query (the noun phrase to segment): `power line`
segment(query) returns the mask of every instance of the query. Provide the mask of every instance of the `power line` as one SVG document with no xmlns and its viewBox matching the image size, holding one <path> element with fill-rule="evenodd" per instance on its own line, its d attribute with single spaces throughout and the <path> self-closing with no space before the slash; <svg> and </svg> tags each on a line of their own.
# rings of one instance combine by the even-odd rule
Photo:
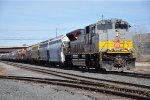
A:
<svg viewBox="0 0 150 100">
<path fill-rule="evenodd" d="M 56 28 L 53 28 L 49 29 L 0 29 L 0 31 L 14 31 L 12 32 L 17 31 L 56 31 Z M 67 27 L 65 28 L 59 28 L 59 30 L 62 30 L 75 29 L 79 27 Z"/>
<path fill-rule="evenodd" d="M 1 40 L 46 40 L 46 38 L 44 39 L 0 39 Z"/>
<path fill-rule="evenodd" d="M 57 36 L 57 26 L 56 28 L 56 38 Z"/>
</svg>

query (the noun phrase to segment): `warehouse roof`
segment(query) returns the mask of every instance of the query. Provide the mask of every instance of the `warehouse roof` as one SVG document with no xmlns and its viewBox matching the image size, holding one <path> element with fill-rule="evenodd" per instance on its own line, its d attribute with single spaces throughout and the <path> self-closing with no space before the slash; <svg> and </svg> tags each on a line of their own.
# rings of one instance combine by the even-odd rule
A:
<svg viewBox="0 0 150 100">
<path fill-rule="evenodd" d="M 28 46 L 0 46 L 0 53 L 7 53 L 12 52 L 19 49 L 26 48 Z"/>
<path fill-rule="evenodd" d="M 0 50 L 1 49 L 5 48 L 3 49 L 8 48 L 8 49 L 11 48 L 23 48 L 28 46 L 0 46 Z"/>
</svg>

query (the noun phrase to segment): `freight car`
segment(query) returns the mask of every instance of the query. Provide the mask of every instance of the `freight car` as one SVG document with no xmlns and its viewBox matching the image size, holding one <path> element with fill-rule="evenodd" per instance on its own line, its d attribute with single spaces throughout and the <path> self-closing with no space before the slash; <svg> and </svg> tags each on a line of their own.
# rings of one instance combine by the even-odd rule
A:
<svg viewBox="0 0 150 100">
<path fill-rule="evenodd" d="M 64 66 L 65 62 L 65 56 L 64 51 L 67 46 L 67 45 L 69 41 L 69 39 L 65 36 L 62 35 L 62 36 L 57 37 L 50 40 L 49 39 L 48 46 L 48 53 L 49 57 L 48 62 L 53 65 L 60 65 Z"/>
<path fill-rule="evenodd" d="M 22 61 L 22 49 L 20 49 L 16 51 L 16 60 L 18 61 Z M 10 59 L 11 59 L 11 58 L 10 57 Z"/>
<path fill-rule="evenodd" d="M 72 63 L 72 65 L 82 66 L 86 66 L 88 68 L 93 67 L 97 69 L 103 69 L 109 71 L 121 71 L 135 67 L 135 59 L 133 50 L 133 46 L 131 34 L 129 32 L 130 25 L 127 22 L 120 19 L 113 19 L 109 20 L 103 20 L 99 21 L 96 23 L 86 26 L 85 29 L 81 29 L 73 31 L 65 35 L 70 39 L 70 50 L 69 48 L 67 53 L 66 51 L 66 59 L 67 61 Z"/>
<path fill-rule="evenodd" d="M 47 63 L 48 61 L 49 56 L 48 49 L 48 40 L 47 40 L 45 41 L 44 41 L 40 43 L 39 44 L 39 51 L 40 61 L 43 65 L 43 63 Z"/>
<path fill-rule="evenodd" d="M 34 63 L 38 63 L 40 58 L 39 57 L 39 44 L 36 44 L 32 46 L 31 49 L 31 61 Z"/>
<path fill-rule="evenodd" d="M 66 43 L 70 42 L 69 41 L 69 39 L 65 36 L 62 35 L 42 42 L 40 43 L 39 44 L 39 58 L 41 63 L 48 63 L 52 65 L 64 65 L 65 60 L 64 49 L 66 47 Z"/>
<path fill-rule="evenodd" d="M 27 48 L 26 47 L 22 49 L 22 61 L 25 62 L 27 61 Z"/>
<path fill-rule="evenodd" d="M 32 52 L 31 53 L 32 49 L 32 46 L 29 46 L 26 50 L 27 54 L 26 52 L 27 59 L 26 62 L 31 62 L 32 60 L 31 56 Z"/>
</svg>

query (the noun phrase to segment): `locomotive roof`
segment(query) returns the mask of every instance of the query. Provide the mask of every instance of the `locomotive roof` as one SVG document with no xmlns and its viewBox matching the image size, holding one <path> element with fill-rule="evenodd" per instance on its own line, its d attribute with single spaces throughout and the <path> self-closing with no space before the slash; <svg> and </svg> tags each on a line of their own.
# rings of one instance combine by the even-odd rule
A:
<svg viewBox="0 0 150 100">
<path fill-rule="evenodd" d="M 98 21 L 97 23 L 105 23 L 109 22 L 113 23 L 118 22 L 122 22 L 127 23 L 127 22 L 121 19 L 113 18 L 111 19 L 106 19 Z"/>
</svg>

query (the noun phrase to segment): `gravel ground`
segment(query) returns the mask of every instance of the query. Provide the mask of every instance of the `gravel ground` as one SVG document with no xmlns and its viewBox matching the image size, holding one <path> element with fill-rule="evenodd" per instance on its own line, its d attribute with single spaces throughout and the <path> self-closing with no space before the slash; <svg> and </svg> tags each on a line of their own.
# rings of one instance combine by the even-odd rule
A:
<svg viewBox="0 0 150 100">
<path fill-rule="evenodd" d="M 18 81 L 6 80 L 0 80 L 0 100 L 111 100 L 131 100 L 131 99 L 120 97 L 112 96 L 104 94 L 100 94 L 95 92 L 83 91 L 84 90 L 73 89 L 65 87 L 50 85 L 45 84 L 41 84 L 25 82 Z"/>
<path fill-rule="evenodd" d="M 70 99 L 75 100 L 92 100 L 93 98 L 80 94 L 68 93 L 70 92 L 64 91 L 57 89 L 58 87 L 48 85 L 40 84 L 26 83 L 14 81 L 8 80 L 0 80 L 0 100 L 72 100 Z"/>
<path fill-rule="evenodd" d="M 60 86 L 43 84 L 27 82 L 12 80 L 8 80 L 0 79 L 0 100 L 96 100 L 118 100 L 131 100 L 131 99 L 115 96 L 110 95 L 106 94 L 97 93 L 97 92 L 88 91 L 72 88 Z M 59 79 L 63 79 L 55 76 L 45 75 L 44 75 L 37 73 L 14 67 L 3 63 L 0 63 L 0 75 L 7 75 L 18 76 L 22 76 L 31 77 L 29 76 L 35 77 L 48 78 Z"/>
<path fill-rule="evenodd" d="M 50 69 L 51 70 L 64 72 L 74 74 L 85 76 L 90 76 L 90 77 L 102 79 L 111 80 L 117 81 L 130 83 L 143 85 L 148 86 L 150 86 L 149 82 L 150 84 L 150 79 L 139 78 L 124 76 L 112 74 L 110 73 L 111 74 L 107 73 L 93 73 L 95 72 L 91 73 L 93 72 L 81 71 L 71 69 L 69 70 L 68 68 L 68 70 L 60 68 L 49 68 L 51 67 L 47 68 L 49 67 L 44 67 L 33 65 L 28 65 L 34 67 L 38 67 L 46 69 Z M 148 69 L 149 71 L 150 66 Z"/>
<path fill-rule="evenodd" d="M 33 72 L 26 70 L 20 68 L 14 67 L 10 65 L 5 64 L 0 62 L 0 75 L 16 76 L 20 76 L 33 77 L 49 78 L 58 79 L 64 79 L 56 76 L 50 75 L 41 74 Z"/>
</svg>

